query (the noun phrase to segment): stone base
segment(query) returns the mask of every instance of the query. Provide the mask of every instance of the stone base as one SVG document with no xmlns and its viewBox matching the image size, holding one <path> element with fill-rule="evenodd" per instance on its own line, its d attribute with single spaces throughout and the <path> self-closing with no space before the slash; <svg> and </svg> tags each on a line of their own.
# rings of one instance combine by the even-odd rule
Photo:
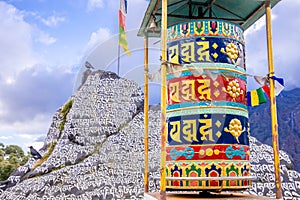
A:
<svg viewBox="0 0 300 200">
<path fill-rule="evenodd" d="M 222 199 L 226 200 L 233 199 L 265 199 L 263 200 L 271 199 L 271 198 L 260 196 L 256 196 L 247 194 L 235 193 L 227 193 L 223 192 L 219 193 L 206 193 L 192 192 L 172 193 L 167 192 L 166 197 L 167 200 L 181 200 L 188 199 L 195 200 L 199 199 L 203 200 L 212 199 Z M 158 192 L 156 193 L 145 193 L 144 196 L 144 200 L 156 200 L 160 199 L 160 193 Z"/>
</svg>

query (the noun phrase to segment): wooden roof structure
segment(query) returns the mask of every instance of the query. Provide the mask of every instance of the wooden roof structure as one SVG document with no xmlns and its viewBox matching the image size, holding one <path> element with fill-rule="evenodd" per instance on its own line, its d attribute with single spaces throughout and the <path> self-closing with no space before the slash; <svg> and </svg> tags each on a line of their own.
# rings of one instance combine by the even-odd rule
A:
<svg viewBox="0 0 300 200">
<path fill-rule="evenodd" d="M 265 0 L 168 0 L 168 14 L 167 12 L 168 20 L 168 27 L 171 25 L 198 19 L 211 19 L 211 18 L 229 21 L 239 25 L 245 30 L 255 23 L 259 18 L 265 14 Z M 161 0 L 150 0 L 139 30 L 138 32 L 138 36 L 143 36 L 147 33 L 148 37 L 160 37 L 160 29 L 161 25 L 162 11 Z M 155 31 L 149 31 L 148 28 L 153 20 L 155 20 L 159 28 Z M 270 0 L 271 7 L 273 7 L 281 0 Z"/>
</svg>

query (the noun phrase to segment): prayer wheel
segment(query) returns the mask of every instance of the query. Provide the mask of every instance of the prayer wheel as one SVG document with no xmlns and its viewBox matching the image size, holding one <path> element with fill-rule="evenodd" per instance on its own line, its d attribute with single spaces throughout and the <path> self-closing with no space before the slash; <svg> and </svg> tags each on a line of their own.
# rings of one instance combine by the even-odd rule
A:
<svg viewBox="0 0 300 200">
<path fill-rule="evenodd" d="M 167 48 L 168 56 L 167 87 L 167 123 L 168 129 L 166 167 L 167 179 L 167 190 L 242 190 L 251 187 L 250 170 L 250 163 L 248 110 L 246 100 L 246 78 L 243 29 L 232 22 L 210 19 L 192 21 L 173 25 L 168 28 Z"/>
</svg>

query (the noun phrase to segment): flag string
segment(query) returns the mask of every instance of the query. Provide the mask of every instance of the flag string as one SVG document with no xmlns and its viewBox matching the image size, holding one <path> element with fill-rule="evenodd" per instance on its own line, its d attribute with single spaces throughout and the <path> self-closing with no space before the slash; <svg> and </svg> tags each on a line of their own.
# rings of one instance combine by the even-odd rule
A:
<svg viewBox="0 0 300 200">
<path fill-rule="evenodd" d="M 166 60 L 162 60 L 160 57 L 160 61 L 161 65 L 165 65 L 170 68 L 172 68 L 174 66 L 182 67 L 182 68 L 186 65 L 190 65 L 194 63 L 188 63 L 182 64 L 174 63 Z M 262 77 L 266 77 L 268 79 L 270 78 L 270 74 L 276 74 L 273 72 L 271 72 L 264 76 L 260 75 L 255 75 L 247 73 L 240 72 L 241 75 L 244 75 L 248 77 L 253 77 L 257 76 Z M 210 71 L 218 71 L 217 69 L 213 69 Z M 162 69 L 157 70 L 160 72 L 161 70 Z M 237 67 L 236 65 L 235 67 Z"/>
<path fill-rule="evenodd" d="M 269 83 L 270 79 L 275 80 L 275 93 L 277 97 L 284 87 L 284 82 L 283 78 L 279 78 L 274 76 L 275 72 L 271 72 L 263 76 L 246 73 L 240 71 L 232 73 L 227 73 L 222 70 L 221 75 L 226 79 L 234 77 L 241 75 L 248 77 L 253 77 L 255 80 L 261 87 L 255 90 L 250 90 L 252 91 L 247 92 L 248 104 L 250 106 L 256 106 L 262 103 L 266 102 L 263 96 L 263 92 L 270 98 L 270 92 Z M 176 77 L 180 77 L 182 73 L 187 70 L 191 71 L 194 76 L 199 76 L 205 73 L 209 75 L 214 77 L 213 75 L 217 73 L 219 69 L 205 69 L 205 67 L 201 68 L 193 67 L 193 63 L 180 64 L 171 62 L 160 58 L 161 65 L 167 65 L 167 74 Z M 150 81 L 159 81 L 161 78 L 161 68 L 156 72 L 148 75 Z"/>
</svg>

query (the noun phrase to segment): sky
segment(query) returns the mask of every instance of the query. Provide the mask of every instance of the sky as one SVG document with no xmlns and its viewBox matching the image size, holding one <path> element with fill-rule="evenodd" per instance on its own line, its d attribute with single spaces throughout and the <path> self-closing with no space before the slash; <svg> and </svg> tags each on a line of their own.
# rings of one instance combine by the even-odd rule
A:
<svg viewBox="0 0 300 200">
<path fill-rule="evenodd" d="M 78 87 L 79 75 L 83 70 L 85 60 L 89 59 L 96 68 L 117 72 L 116 64 L 117 60 L 117 48 L 118 18 L 119 0 L 0 0 L 0 139 L 0 143 L 8 144 L 17 144 L 24 149 L 31 145 L 40 148 L 46 136 L 54 114 L 58 108 L 64 104 Z M 272 22 L 274 63 L 276 75 L 285 79 L 286 91 L 300 86 L 300 79 L 298 78 L 300 55 L 298 48 L 300 41 L 300 0 L 282 0 L 272 11 Z M 134 80 L 143 86 L 143 38 L 136 38 L 136 32 L 139 27 L 148 4 L 147 0 L 128 0 L 128 12 L 126 20 L 127 36 L 131 56 L 122 55 L 120 61 L 120 76 Z M 246 31 L 246 59 L 247 73 L 255 75 L 266 75 L 268 71 L 264 16 L 259 21 Z M 158 68 L 159 63 L 160 47 L 159 39 L 151 39 L 149 42 L 151 49 L 149 54 L 150 72 L 155 72 Z M 151 83 L 150 88 L 151 104 L 159 103 L 159 97 L 153 93 L 160 88 L 158 83 Z M 249 89 L 257 87 L 253 80 L 249 80 Z M 102 62 L 93 62 L 96 58 Z"/>
</svg>

